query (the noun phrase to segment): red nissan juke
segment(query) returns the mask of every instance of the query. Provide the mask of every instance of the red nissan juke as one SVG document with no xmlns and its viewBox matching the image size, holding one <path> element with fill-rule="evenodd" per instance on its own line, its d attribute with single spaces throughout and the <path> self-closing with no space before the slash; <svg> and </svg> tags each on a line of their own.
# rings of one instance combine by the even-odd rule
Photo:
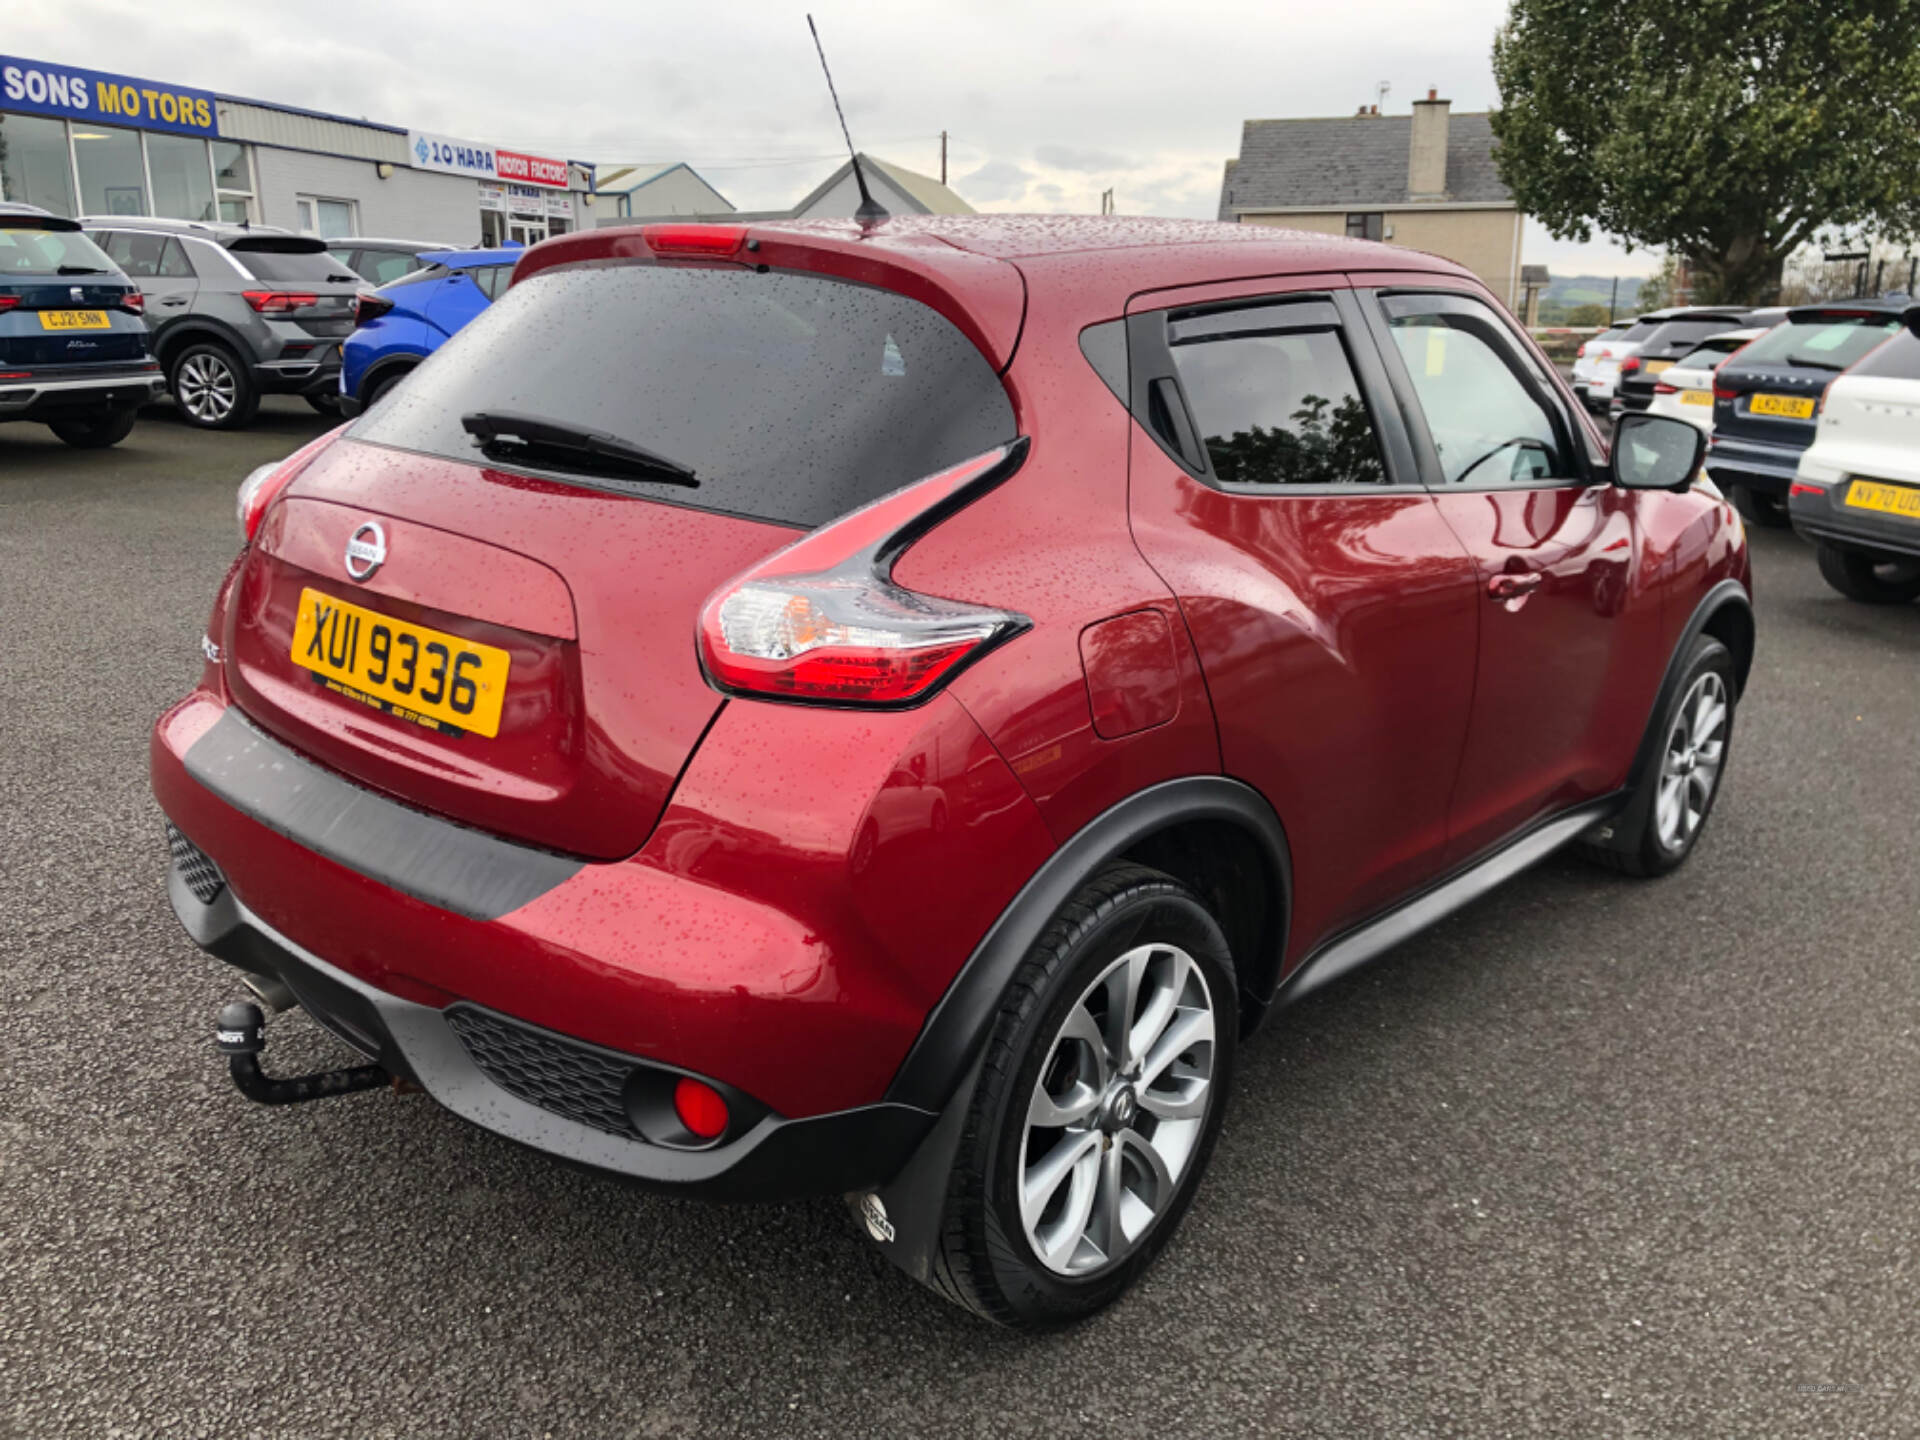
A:
<svg viewBox="0 0 1920 1440">
<path fill-rule="evenodd" d="M 1630 414 L 1609 450 L 1574 397 L 1492 294 L 1460 267 L 1393 247 L 1242 225 L 985 217 L 592 230 L 530 249 L 503 298 L 364 416 L 248 479 L 239 502 L 246 541 L 214 604 L 201 683 L 154 728 L 150 768 L 172 843 L 171 901 L 189 933 L 276 1009 L 297 1004 L 365 1057 L 355 1068 L 288 1080 L 261 1071 L 261 1010 L 229 1005 L 217 1033 L 243 1091 L 275 1103 L 405 1080 L 480 1127 L 561 1157 L 675 1191 L 739 1199 L 845 1192 L 882 1251 L 955 1302 L 1016 1327 L 1071 1322 L 1114 1300 L 1168 1241 L 1193 1197 L 1224 1115 L 1239 1043 L 1282 1004 L 1367 960 L 1565 844 L 1639 876 L 1680 865 L 1710 814 L 1755 645 L 1744 534 L 1729 506 L 1697 479 L 1702 437 L 1684 421 Z"/>
</svg>

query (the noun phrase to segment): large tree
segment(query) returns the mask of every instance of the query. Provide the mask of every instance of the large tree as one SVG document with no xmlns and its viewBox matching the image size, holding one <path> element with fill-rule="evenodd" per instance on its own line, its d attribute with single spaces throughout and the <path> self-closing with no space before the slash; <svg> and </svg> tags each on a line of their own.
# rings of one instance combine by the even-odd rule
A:
<svg viewBox="0 0 1920 1440">
<path fill-rule="evenodd" d="M 1920 234 L 1920 0 L 1514 0 L 1507 24 L 1496 37 L 1492 60 L 1503 103 L 1493 118 L 1497 169 L 1521 206 L 1558 238 L 1590 239 L 1596 229 L 1688 258 L 1695 270 L 1697 298 L 1728 303 L 1773 300 L 1787 255 L 1819 231 L 1864 229 L 1897 241 Z"/>
</svg>

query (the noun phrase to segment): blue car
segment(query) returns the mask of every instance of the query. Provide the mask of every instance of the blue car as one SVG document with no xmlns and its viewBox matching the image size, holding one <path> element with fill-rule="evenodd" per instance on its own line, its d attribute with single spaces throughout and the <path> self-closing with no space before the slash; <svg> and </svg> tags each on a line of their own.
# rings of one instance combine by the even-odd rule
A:
<svg viewBox="0 0 1920 1440">
<path fill-rule="evenodd" d="M 150 353 L 141 291 L 82 231 L 77 223 L 29 205 L 0 203 L 0 422 L 44 422 L 65 444 L 84 449 L 106 448 L 124 439 L 134 426 L 137 407 L 164 393 L 165 379 Z"/>
<path fill-rule="evenodd" d="M 421 256 L 425 267 L 359 298 L 355 330 L 343 344 L 340 390 L 343 413 L 359 415 L 457 331 L 487 308 L 508 287 L 514 265 L 525 250 L 517 246 L 511 248 L 437 252 Z"/>
</svg>

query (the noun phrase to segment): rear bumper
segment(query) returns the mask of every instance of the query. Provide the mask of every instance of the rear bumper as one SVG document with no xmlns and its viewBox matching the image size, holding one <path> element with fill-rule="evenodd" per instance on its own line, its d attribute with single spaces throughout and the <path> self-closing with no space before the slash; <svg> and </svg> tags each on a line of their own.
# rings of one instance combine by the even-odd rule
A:
<svg viewBox="0 0 1920 1440">
<path fill-rule="evenodd" d="M 1814 494 L 1804 487 L 1789 496 L 1789 512 L 1793 528 L 1808 540 L 1821 541 L 1856 550 L 1871 551 L 1893 556 L 1920 557 L 1920 522 L 1848 506 L 1834 497 L 1845 492 L 1848 482 L 1843 480 Z"/>
<path fill-rule="evenodd" d="M 475 1007 L 434 1007 L 401 998 L 333 966 L 273 930 L 224 887 L 208 902 L 201 902 L 178 865 L 170 872 L 169 897 L 184 928 L 203 949 L 246 972 L 280 979 L 315 1020 L 396 1075 L 413 1081 L 445 1108 L 491 1133 L 569 1161 L 655 1187 L 726 1200 L 766 1200 L 874 1189 L 895 1175 L 935 1118 L 911 1106 L 883 1103 L 794 1121 L 763 1111 L 745 1132 L 707 1149 L 679 1149 L 620 1134 L 528 1100 L 500 1080 L 500 1065 L 458 1027 L 460 1015 L 486 1014 Z M 528 1033 L 559 1058 L 551 1070 L 578 1074 L 575 1112 L 609 1108 L 594 1101 L 608 1098 L 618 1113 L 618 1069 L 653 1070 L 643 1061 L 489 1015 Z"/>
<path fill-rule="evenodd" d="M 1752 440 L 1731 438 L 1716 430 L 1704 465 L 1710 477 L 1724 489 L 1727 484 L 1743 485 L 1759 493 L 1786 498 L 1805 447 L 1781 445 Z"/>
<path fill-rule="evenodd" d="M 0 381 L 0 421 L 39 421 L 102 415 L 135 408 L 165 395 L 165 379 L 157 370 L 127 372 L 99 377 L 30 378 L 17 381 Z"/>
</svg>

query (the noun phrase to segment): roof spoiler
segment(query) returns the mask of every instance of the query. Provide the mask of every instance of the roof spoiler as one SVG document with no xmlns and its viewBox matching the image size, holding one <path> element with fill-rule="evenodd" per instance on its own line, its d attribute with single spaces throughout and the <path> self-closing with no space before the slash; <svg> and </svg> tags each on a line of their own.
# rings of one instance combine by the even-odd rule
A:
<svg viewBox="0 0 1920 1440">
<path fill-rule="evenodd" d="M 328 247 L 327 242 L 317 237 L 283 234 L 249 233 L 235 238 L 226 248 L 236 252 L 300 254 L 325 252 Z"/>
<path fill-rule="evenodd" d="M 77 221 L 51 214 L 16 213 L 0 210 L 0 228 L 19 229 L 35 229 L 65 232 L 79 231 L 82 227 Z"/>
</svg>

